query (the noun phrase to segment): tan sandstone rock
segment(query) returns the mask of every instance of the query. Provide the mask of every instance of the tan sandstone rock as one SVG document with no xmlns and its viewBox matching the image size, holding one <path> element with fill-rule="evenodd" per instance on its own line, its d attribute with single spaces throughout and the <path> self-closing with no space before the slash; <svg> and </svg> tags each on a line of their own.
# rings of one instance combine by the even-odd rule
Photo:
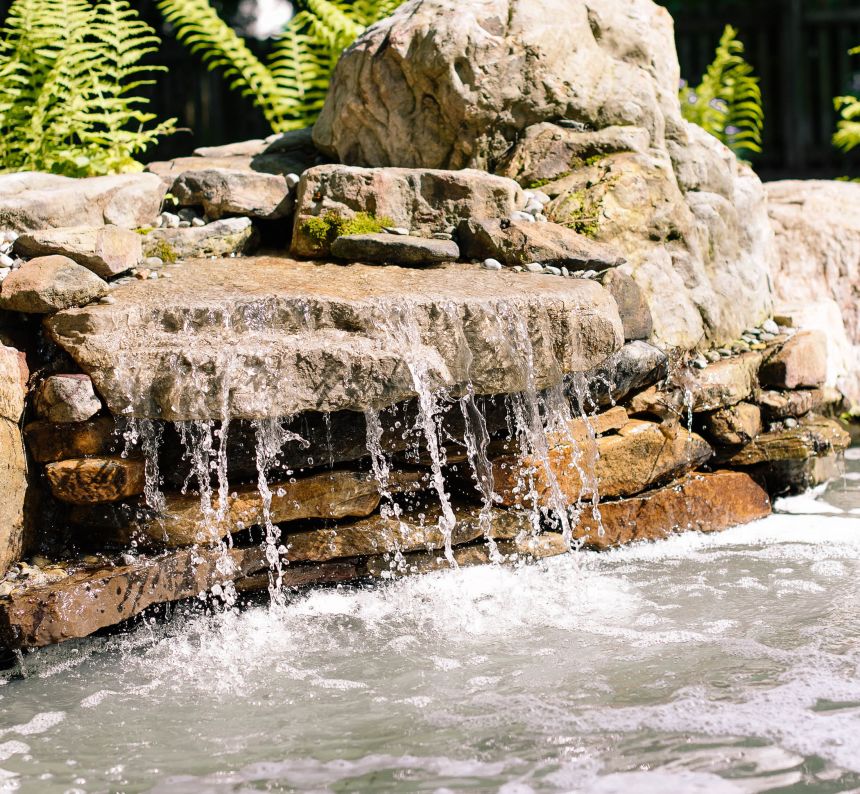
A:
<svg viewBox="0 0 860 794">
<path fill-rule="evenodd" d="M 199 170 L 183 172 L 174 182 L 171 191 L 181 206 L 201 206 L 209 218 L 219 219 L 227 215 L 240 215 L 263 219 L 273 219 L 284 218 L 292 213 L 293 201 L 288 184 L 282 176 L 245 170 L 206 168 L 204 162 Z"/>
<path fill-rule="evenodd" d="M 158 215 L 167 187 L 155 174 L 128 174 L 77 179 L 43 173 L 21 173 L 0 176 L 0 226 L 21 232 L 63 227 L 92 227 L 110 224 L 129 229 L 151 226 Z"/>
<path fill-rule="evenodd" d="M 143 492 L 145 484 L 145 467 L 143 461 L 118 457 L 94 457 L 67 460 L 46 464 L 45 471 L 52 493 L 60 501 L 77 505 L 99 504 L 119 501 Z"/>
<path fill-rule="evenodd" d="M 251 219 L 242 217 L 218 220 L 201 227 L 173 228 L 163 228 L 153 229 L 143 236 L 143 254 L 148 257 L 158 257 L 165 260 L 194 258 L 215 256 L 222 257 L 232 254 L 250 254 L 257 246 L 260 237 L 255 230 Z"/>
<path fill-rule="evenodd" d="M 107 416 L 103 416 L 86 421 L 71 423 L 37 421 L 27 424 L 24 429 L 27 448 L 35 461 L 39 463 L 49 463 L 67 459 L 103 455 L 114 450 L 121 440 L 115 418 Z"/>
<path fill-rule="evenodd" d="M 717 443 L 731 445 L 738 445 L 746 443 L 757 437 L 762 430 L 761 409 L 756 405 L 744 402 L 740 402 L 733 406 L 721 409 L 709 415 L 705 421 L 707 435 L 714 439 Z"/>
<path fill-rule="evenodd" d="M 760 370 L 760 382 L 765 386 L 780 389 L 795 389 L 799 387 L 819 387 L 824 385 L 827 375 L 827 339 L 822 331 L 801 331 L 787 341 L 782 348 L 766 360 Z"/>
<path fill-rule="evenodd" d="M 601 522 L 597 521 L 589 511 L 583 511 L 573 534 L 587 547 L 601 549 L 643 540 L 654 541 L 685 531 L 714 532 L 763 518 L 771 513 L 771 505 L 766 491 L 748 474 L 730 471 L 718 471 L 708 474 L 694 473 L 675 483 L 640 496 L 600 505 Z"/>
<path fill-rule="evenodd" d="M 0 286 L 0 309 L 37 314 L 48 314 L 61 310 L 85 305 L 107 294 L 108 284 L 88 269 L 61 255 L 52 255 L 32 259 L 6 277 Z"/>
<path fill-rule="evenodd" d="M 359 410 L 392 404 L 416 395 L 416 373 L 425 388 L 448 387 L 455 394 L 469 383 L 476 394 L 502 394 L 526 389 L 529 369 L 535 389 L 560 383 L 565 373 L 591 369 L 621 346 L 623 331 L 615 302 L 600 285 L 590 280 L 535 277 L 526 273 L 493 272 L 461 263 L 429 269 L 322 264 L 274 258 L 242 260 L 195 260 L 174 271 L 173 278 L 133 283 L 112 290 L 113 303 L 60 313 L 46 322 L 51 335 L 91 377 L 113 414 L 172 420 L 221 418 L 226 410 L 233 418 L 255 419 L 313 411 Z"/>
<path fill-rule="evenodd" d="M 399 168 L 367 169 L 336 165 L 324 165 L 309 169 L 303 174 L 298 190 L 291 251 L 295 256 L 320 257 L 328 254 L 330 241 L 315 236 L 309 223 L 312 218 L 330 215 L 348 219 L 362 212 L 379 219 L 388 219 L 393 226 L 406 228 L 416 235 L 428 237 L 435 232 L 442 232 L 466 218 L 482 220 L 509 216 L 512 212 L 525 206 L 525 199 L 519 186 L 512 180 L 471 169 L 456 171 Z"/>
<path fill-rule="evenodd" d="M 827 386 L 838 385 L 853 402 L 860 402 L 860 249 L 860 185 L 851 182 L 818 180 L 787 180 L 767 183 L 768 209 L 778 251 L 773 277 L 775 296 L 781 312 L 789 311 L 796 317 L 800 327 L 821 329 L 827 334 L 828 356 Z"/>
<path fill-rule="evenodd" d="M 553 223 L 536 223 L 493 219 L 480 221 L 462 221 L 458 228 L 458 240 L 464 257 L 475 259 L 494 258 L 508 265 L 523 265 L 533 262 L 555 266 L 565 266 L 570 270 L 603 269 L 620 265 L 625 260 L 610 246 L 597 243 L 569 228 Z"/>
<path fill-rule="evenodd" d="M 142 243 L 140 235 L 130 230 L 111 225 L 92 228 L 54 228 L 31 232 L 18 237 L 15 243 L 15 251 L 25 257 L 59 255 L 66 256 L 101 277 L 106 279 L 136 267 L 142 259 Z"/>
<path fill-rule="evenodd" d="M 25 523 L 24 508 L 27 491 L 27 466 L 19 424 L 23 412 L 28 371 L 20 353 L 15 349 L 0 344 L 0 578 L 4 575 L 10 564 L 20 558 L 24 546 Z"/>
<path fill-rule="evenodd" d="M 591 443 L 571 440 L 560 434 L 552 434 L 546 461 L 535 455 L 521 460 L 516 456 L 499 457 L 492 461 L 495 487 L 503 505 L 531 507 L 535 497 L 541 507 L 555 507 L 560 494 L 564 502 L 571 504 L 591 498 L 595 492 L 603 499 L 636 494 L 654 485 L 676 477 L 708 460 L 712 454 L 710 446 L 701 438 L 675 423 L 660 424 L 638 420 L 630 420 L 614 434 L 604 436 Z"/>
<path fill-rule="evenodd" d="M 844 451 L 850 444 L 850 436 L 836 421 L 809 414 L 797 427 L 762 434 L 736 452 L 722 456 L 722 462 L 735 466 L 749 466 L 776 461 L 797 461 L 819 456 L 826 456 Z"/>
<path fill-rule="evenodd" d="M 778 420 L 790 417 L 800 417 L 812 411 L 818 411 L 825 403 L 825 392 L 821 389 L 801 389 L 803 390 L 783 391 L 767 390 L 760 393 L 758 401 L 764 415 L 769 420 Z"/>
</svg>

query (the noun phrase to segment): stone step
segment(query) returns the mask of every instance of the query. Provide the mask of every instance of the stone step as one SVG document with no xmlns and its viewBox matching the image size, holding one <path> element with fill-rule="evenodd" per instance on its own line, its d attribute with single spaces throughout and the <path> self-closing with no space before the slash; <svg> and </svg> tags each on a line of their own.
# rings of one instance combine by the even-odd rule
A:
<svg viewBox="0 0 860 794">
<path fill-rule="evenodd" d="M 51 335 L 91 377 L 113 413 L 171 421 L 292 416 L 302 411 L 363 410 L 392 404 L 417 394 L 416 380 L 430 388 L 464 389 L 469 382 L 476 394 L 500 394 L 557 384 L 565 373 L 589 370 L 620 347 L 624 336 L 615 302 L 599 284 L 587 280 L 535 279 L 528 274 L 498 273 L 462 264 L 424 270 L 375 266 L 319 264 L 276 258 L 193 260 L 170 270 L 173 278 L 127 284 L 112 291 L 113 302 L 59 313 L 46 322 Z"/>
</svg>

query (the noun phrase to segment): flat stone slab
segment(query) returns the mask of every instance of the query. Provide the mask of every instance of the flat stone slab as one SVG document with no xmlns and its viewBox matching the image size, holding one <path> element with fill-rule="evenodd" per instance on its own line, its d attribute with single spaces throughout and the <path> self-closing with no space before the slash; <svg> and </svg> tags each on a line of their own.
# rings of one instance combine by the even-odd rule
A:
<svg viewBox="0 0 860 794">
<path fill-rule="evenodd" d="M 113 413 L 173 421 L 236 418 L 286 417 L 308 410 L 327 411 L 378 408 L 412 397 L 422 388 L 446 388 L 457 394 L 470 383 L 476 394 L 501 394 L 558 384 L 565 373 L 589 370 L 621 347 L 623 331 L 616 303 L 597 282 L 482 270 L 479 266 L 458 264 L 429 269 L 326 264 L 262 257 L 245 259 L 193 260 L 171 270 L 172 278 L 141 281 L 115 288 L 112 302 L 61 312 L 45 322 L 51 336 L 88 374 Z"/>
<path fill-rule="evenodd" d="M 428 265 L 459 260 L 460 253 L 458 245 L 451 240 L 437 240 L 408 235 L 396 235 L 385 233 L 369 233 L 367 234 L 344 235 L 334 240 L 331 247 L 331 252 L 334 257 L 357 262 L 373 262 L 418 265 Z"/>
</svg>

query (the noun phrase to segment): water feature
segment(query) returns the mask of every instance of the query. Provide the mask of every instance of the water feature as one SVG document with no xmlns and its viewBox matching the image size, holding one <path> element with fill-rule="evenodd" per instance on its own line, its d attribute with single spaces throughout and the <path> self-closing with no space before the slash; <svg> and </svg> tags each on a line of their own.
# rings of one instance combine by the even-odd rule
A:
<svg viewBox="0 0 860 794">
<path fill-rule="evenodd" d="M 266 790 L 375 791 L 503 790 L 507 792 L 574 791 L 841 792 L 860 788 L 860 461 L 856 455 L 845 478 L 816 493 L 780 501 L 772 518 L 712 536 L 689 535 L 603 554 L 579 553 L 516 569 L 489 567 L 458 569 L 366 587 L 341 587 L 292 595 L 282 611 L 261 604 L 238 612 L 216 605 L 181 608 L 166 622 L 145 623 L 128 634 L 73 642 L 24 656 L 26 676 L 0 678 L 0 790 L 31 792 L 237 792 Z"/>
</svg>

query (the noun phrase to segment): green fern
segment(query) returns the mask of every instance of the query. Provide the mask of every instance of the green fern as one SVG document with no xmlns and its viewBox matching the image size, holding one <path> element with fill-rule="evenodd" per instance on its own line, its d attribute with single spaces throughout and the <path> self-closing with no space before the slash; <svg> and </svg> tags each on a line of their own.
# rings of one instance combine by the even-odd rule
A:
<svg viewBox="0 0 860 794">
<path fill-rule="evenodd" d="M 402 0 L 297 0 L 297 11 L 277 41 L 268 62 L 264 64 L 250 50 L 245 43 L 218 15 L 207 0 L 159 0 L 158 4 L 166 20 L 174 26 L 178 38 L 194 52 L 200 52 L 210 69 L 221 69 L 227 78 L 232 78 L 231 88 L 238 88 L 260 107 L 273 131 L 279 132 L 307 127 L 315 121 L 322 108 L 334 68 L 342 52 L 370 25 L 393 12 Z"/>
<path fill-rule="evenodd" d="M 743 58 L 744 46 L 737 38 L 737 32 L 732 26 L 726 25 L 717 48 L 715 58 L 706 71 L 699 86 L 694 88 L 687 86 L 681 88 L 680 95 L 682 113 L 687 120 L 697 124 L 724 143 L 737 154 L 761 152 L 763 120 L 762 99 L 758 78 L 753 75 L 753 69 Z"/>
<path fill-rule="evenodd" d="M 841 119 L 837 125 L 837 131 L 833 137 L 833 141 L 836 146 L 846 152 L 860 145 L 860 98 L 853 96 L 841 96 L 834 99 L 835 109 L 840 113 Z M 860 46 L 851 50 L 850 54 L 860 54 Z"/>
<path fill-rule="evenodd" d="M 2 33 L 0 47 L 0 171 L 38 170 L 74 176 L 85 176 L 139 170 L 143 167 L 133 158 L 162 136 L 175 130 L 175 120 L 153 125 L 155 116 L 142 110 L 147 102 L 135 92 L 153 81 L 149 77 L 158 68 L 139 65 L 141 60 L 156 50 L 159 40 L 124 0 L 14 0 Z"/>
</svg>

